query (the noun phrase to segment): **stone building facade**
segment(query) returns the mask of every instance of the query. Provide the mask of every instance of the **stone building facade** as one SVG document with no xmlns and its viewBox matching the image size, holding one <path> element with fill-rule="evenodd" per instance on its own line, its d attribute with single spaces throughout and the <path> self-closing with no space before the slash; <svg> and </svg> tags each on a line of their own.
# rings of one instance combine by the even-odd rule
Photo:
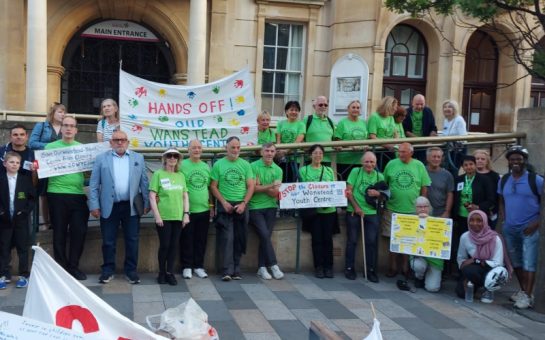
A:
<svg viewBox="0 0 545 340">
<path fill-rule="evenodd" d="M 526 72 L 510 58 L 508 49 L 498 44 L 499 38 L 481 29 L 459 27 L 450 18 L 418 19 L 388 11 L 380 0 L 41 0 L 3 0 L 0 16 L 0 109 L 36 111 L 45 111 L 51 102 L 60 101 L 66 104 L 70 112 L 97 113 L 101 98 L 117 96 L 117 72 L 121 61 L 124 70 L 151 80 L 183 84 L 196 84 L 218 79 L 247 66 L 254 77 L 255 96 L 259 110 L 265 109 L 280 117 L 283 113 L 283 103 L 288 100 L 300 100 L 306 113 L 311 110 L 311 101 L 315 96 L 336 94 L 333 67 L 342 60 L 357 61 L 368 73 L 355 70 L 352 78 L 360 79 L 354 91 L 362 93 L 367 113 L 373 112 L 384 95 L 394 95 L 406 106 L 415 93 L 424 93 L 440 124 L 440 104 L 447 99 L 457 99 L 471 131 L 506 132 L 515 130 L 517 109 L 531 106 L 535 98 L 530 77 L 522 78 Z M 108 35 L 108 27 L 128 31 L 117 36 Z"/>
</svg>

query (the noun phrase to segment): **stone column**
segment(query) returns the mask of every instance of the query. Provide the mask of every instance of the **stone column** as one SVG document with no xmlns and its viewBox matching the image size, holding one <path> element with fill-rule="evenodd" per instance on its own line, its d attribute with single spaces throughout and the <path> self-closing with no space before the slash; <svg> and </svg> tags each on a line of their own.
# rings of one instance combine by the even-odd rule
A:
<svg viewBox="0 0 545 340">
<path fill-rule="evenodd" d="M 206 42 L 207 12 L 207 0 L 191 0 L 190 5 L 190 14 L 188 54 L 188 70 L 187 74 L 188 84 L 191 85 L 201 84 L 205 83 Z"/>
<path fill-rule="evenodd" d="M 46 111 L 47 105 L 47 0 L 28 0 L 27 13 L 27 39 L 26 62 L 26 110 L 34 112 L 42 112 Z"/>
</svg>

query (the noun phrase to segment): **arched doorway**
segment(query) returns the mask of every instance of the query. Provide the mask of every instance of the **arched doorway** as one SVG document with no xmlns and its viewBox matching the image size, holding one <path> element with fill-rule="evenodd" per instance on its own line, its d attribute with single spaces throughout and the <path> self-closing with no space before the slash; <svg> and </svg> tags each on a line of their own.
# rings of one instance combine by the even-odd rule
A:
<svg viewBox="0 0 545 340">
<path fill-rule="evenodd" d="M 496 92 L 497 87 L 498 53 L 498 48 L 491 36 L 481 30 L 477 30 L 471 36 L 466 49 L 466 54 L 464 78 L 464 88 L 462 114 L 467 123 L 468 131 L 474 131 L 491 133 L 494 132 Z"/>
<path fill-rule="evenodd" d="M 119 69 L 121 60 L 123 70 L 139 77 L 158 82 L 169 83 L 175 71 L 175 64 L 168 44 L 150 29 L 134 22 L 117 20 L 109 20 L 94 23 L 76 33 L 67 46 L 64 53 L 62 65 L 65 69 L 61 86 L 61 101 L 66 104 L 70 112 L 93 114 L 98 114 L 101 101 L 105 98 L 113 98 L 117 100 L 119 92 Z"/>
<path fill-rule="evenodd" d="M 420 32 L 411 26 L 401 24 L 394 27 L 388 36 L 385 49 L 383 89 L 383 96 L 392 96 L 398 99 L 401 105 L 408 107 L 411 103 L 413 96 L 417 94 L 425 94 L 426 82 L 427 55 L 428 51 L 425 40 Z"/>
</svg>

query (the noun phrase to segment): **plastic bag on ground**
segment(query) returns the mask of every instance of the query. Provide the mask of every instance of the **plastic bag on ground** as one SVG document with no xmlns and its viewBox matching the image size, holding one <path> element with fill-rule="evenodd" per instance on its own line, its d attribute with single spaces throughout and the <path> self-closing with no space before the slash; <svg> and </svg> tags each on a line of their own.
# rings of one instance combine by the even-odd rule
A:
<svg viewBox="0 0 545 340">
<path fill-rule="evenodd" d="M 191 297 L 189 300 L 176 307 L 167 309 L 162 314 L 146 316 L 146 318 L 149 328 L 155 332 L 164 336 L 169 336 L 173 339 L 184 340 L 220 340 L 216 330 L 208 324 L 208 316 Z"/>
</svg>

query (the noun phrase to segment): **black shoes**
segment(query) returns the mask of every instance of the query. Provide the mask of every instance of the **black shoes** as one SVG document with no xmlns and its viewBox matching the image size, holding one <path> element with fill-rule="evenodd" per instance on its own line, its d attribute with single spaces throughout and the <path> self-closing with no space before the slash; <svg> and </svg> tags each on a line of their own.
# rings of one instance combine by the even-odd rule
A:
<svg viewBox="0 0 545 340">
<path fill-rule="evenodd" d="M 166 274 L 162 272 L 161 271 L 158 275 L 157 279 L 157 283 L 160 284 L 166 284 Z"/>
<path fill-rule="evenodd" d="M 368 270 L 367 273 L 367 277 L 368 281 L 375 283 L 378 283 L 379 281 L 378 277 L 375 271 L 373 270 Z"/>
<path fill-rule="evenodd" d="M 140 283 L 140 279 L 138 275 L 135 273 L 130 273 L 126 275 L 126 278 L 130 284 L 138 284 Z"/>
<path fill-rule="evenodd" d="M 354 268 L 349 268 L 351 267 L 347 268 L 346 268 L 344 272 L 345 276 L 348 280 L 355 280 L 357 276 L 355 271 Z"/>
<path fill-rule="evenodd" d="M 87 278 L 86 274 L 81 271 L 77 268 L 73 268 L 75 269 L 71 269 L 69 272 L 74 278 L 80 281 L 86 280 Z"/>
<path fill-rule="evenodd" d="M 324 271 L 324 276 L 327 278 L 333 278 L 334 276 L 334 274 L 332 268 L 325 268 Z"/>
<path fill-rule="evenodd" d="M 172 273 L 166 273 L 165 278 L 166 282 L 170 285 L 172 286 L 176 286 L 178 283 L 176 279 L 174 274 Z"/>
<path fill-rule="evenodd" d="M 323 267 L 316 267 L 315 270 L 315 277 L 318 278 L 323 279 L 324 277 L 324 271 Z"/>
<path fill-rule="evenodd" d="M 419 279 L 415 278 L 415 288 L 424 288 L 425 286 L 425 280 L 423 279 Z"/>
</svg>

